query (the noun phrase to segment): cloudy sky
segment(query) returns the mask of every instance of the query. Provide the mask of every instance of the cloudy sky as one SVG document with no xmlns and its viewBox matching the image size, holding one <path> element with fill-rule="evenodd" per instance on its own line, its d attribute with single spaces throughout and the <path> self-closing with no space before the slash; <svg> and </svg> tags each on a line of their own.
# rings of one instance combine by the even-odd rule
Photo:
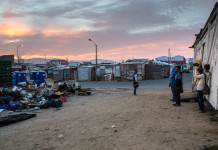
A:
<svg viewBox="0 0 218 150">
<path fill-rule="evenodd" d="M 204 26 L 214 5 L 217 0 L 63 0 L 0 0 L 0 54 L 16 54 L 16 49 L 19 44 L 25 45 L 19 48 L 19 53 L 24 59 L 35 58 L 59 58 L 73 60 L 89 60 L 95 58 L 95 45 L 88 40 L 90 37 L 98 46 L 98 55 L 99 59 L 103 59 L 119 61 L 131 58 L 155 58 L 159 56 L 167 55 L 169 47 L 173 56 L 178 55 L 183 55 L 188 58 L 193 56 L 193 51 L 187 47 L 192 45 L 195 38 L 194 34 L 198 33 L 200 29 Z"/>
</svg>

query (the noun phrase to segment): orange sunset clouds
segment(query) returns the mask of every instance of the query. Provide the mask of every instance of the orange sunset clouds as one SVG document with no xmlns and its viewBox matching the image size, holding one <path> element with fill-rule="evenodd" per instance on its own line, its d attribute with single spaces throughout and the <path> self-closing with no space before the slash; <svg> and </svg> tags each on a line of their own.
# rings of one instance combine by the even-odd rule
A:
<svg viewBox="0 0 218 150">
<path fill-rule="evenodd" d="M 193 57 L 192 49 L 187 48 L 193 44 L 195 37 L 194 35 L 203 27 L 211 11 L 216 0 L 189 0 L 185 1 L 177 0 L 173 1 L 169 0 L 159 0 L 153 1 L 147 0 L 137 1 L 131 0 L 123 1 L 117 0 L 105 1 L 107 0 L 97 1 L 90 0 L 84 1 L 77 0 L 55 1 L 46 0 L 40 1 L 18 0 L 1 0 L 0 3 L 0 55 L 9 54 L 16 54 L 16 49 L 19 44 L 24 44 L 24 46 L 19 48 L 19 53 L 23 59 L 40 58 L 58 58 L 78 61 L 79 60 L 90 60 L 95 58 L 95 47 L 88 39 L 90 38 L 95 41 L 98 46 L 98 58 L 117 61 L 125 60 L 131 58 L 148 58 L 153 59 L 160 56 L 167 55 L 170 47 L 173 56 L 178 55 L 183 55 L 188 58 Z"/>
</svg>

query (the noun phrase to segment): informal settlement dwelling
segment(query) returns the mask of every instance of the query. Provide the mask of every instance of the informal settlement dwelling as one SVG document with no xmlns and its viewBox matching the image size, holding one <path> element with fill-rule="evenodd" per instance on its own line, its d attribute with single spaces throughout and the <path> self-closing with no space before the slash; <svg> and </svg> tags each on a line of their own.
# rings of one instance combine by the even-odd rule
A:
<svg viewBox="0 0 218 150">
<path fill-rule="evenodd" d="M 216 110 L 218 110 L 218 77 L 217 79 L 218 71 L 218 22 L 218 2 L 217 2 L 214 7 L 203 29 L 201 29 L 199 34 L 196 34 L 196 39 L 192 47 L 190 48 L 194 48 L 194 63 L 204 66 L 204 64 L 210 64 L 211 68 L 210 70 L 211 72 L 211 77 L 210 84 L 209 82 L 211 88 L 210 91 L 210 95 L 205 97 L 207 98 L 207 99 Z M 195 75 L 197 71 L 196 71 L 198 66 L 197 65 L 194 69 L 193 74 Z M 193 83 L 198 82 L 194 78 Z"/>
<path fill-rule="evenodd" d="M 144 79 L 145 75 L 145 65 L 148 61 L 148 59 L 128 59 L 130 60 L 125 61 L 127 62 L 121 63 L 121 77 L 124 79 L 132 80 L 135 69 L 137 69 L 138 76 L 139 80 L 140 80 Z"/>
<path fill-rule="evenodd" d="M 60 59 L 54 59 L 50 61 L 50 65 L 54 66 L 61 65 L 68 65 L 68 61 Z"/>
<path fill-rule="evenodd" d="M 181 65 L 186 63 L 186 60 L 184 56 L 178 55 L 177 56 L 171 57 L 164 56 L 156 58 L 157 61 L 160 61 L 168 63 L 177 64 Z"/>
<path fill-rule="evenodd" d="M 143 79 L 158 79 L 165 78 L 169 77 L 170 72 L 170 68 L 171 64 L 164 62 L 151 60 L 151 61 L 148 62 L 145 66 L 145 78 Z"/>
<path fill-rule="evenodd" d="M 117 81 L 120 80 L 121 75 L 120 72 L 120 64 L 118 63 L 103 63 L 101 64 L 100 64 L 98 69 L 97 70 L 97 74 L 99 79 L 102 80 L 108 81 L 115 80 Z"/>
</svg>

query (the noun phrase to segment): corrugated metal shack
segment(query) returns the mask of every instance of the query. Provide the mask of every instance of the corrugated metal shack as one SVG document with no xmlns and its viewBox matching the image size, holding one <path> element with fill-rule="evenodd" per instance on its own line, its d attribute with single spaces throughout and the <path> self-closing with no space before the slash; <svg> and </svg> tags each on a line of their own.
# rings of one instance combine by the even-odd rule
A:
<svg viewBox="0 0 218 150">
<path fill-rule="evenodd" d="M 57 69 L 53 69 L 53 80 L 56 81 L 63 81 L 64 79 L 64 68 L 55 68 Z"/>
<path fill-rule="evenodd" d="M 75 74 L 77 74 L 77 68 L 75 67 L 65 67 L 64 70 L 64 80 L 75 80 L 75 76 L 76 78 Z"/>
<path fill-rule="evenodd" d="M 47 74 L 48 78 L 51 78 L 55 81 L 71 80 L 77 80 L 77 67 L 68 67 L 63 65 L 61 66 L 57 66 L 48 68 L 47 70 Z"/>
<path fill-rule="evenodd" d="M 120 64 L 116 63 L 115 64 L 107 63 L 103 63 L 105 64 L 101 64 L 100 67 L 100 72 L 99 76 L 100 80 L 104 80 L 106 75 L 111 75 L 111 79 L 114 80 L 114 78 L 120 77 Z"/>
<path fill-rule="evenodd" d="M 140 80 L 144 79 L 145 75 L 145 65 L 148 61 L 148 59 L 128 59 L 130 60 L 125 61 L 127 62 L 121 63 L 121 80 L 126 79 L 131 80 L 133 79 L 133 75 L 136 68 L 137 69 L 138 79 Z"/>
<path fill-rule="evenodd" d="M 81 66 L 77 68 L 78 72 L 78 81 L 91 81 L 95 80 L 96 75 L 95 74 L 95 67 L 93 66 Z"/>
<path fill-rule="evenodd" d="M 202 66 L 203 68 L 205 64 L 209 64 L 210 66 L 211 77 L 208 83 L 207 83 L 210 88 L 210 93 L 209 95 L 205 95 L 205 97 L 214 108 L 214 109 L 218 110 L 218 77 L 217 79 L 218 71 L 218 64 L 217 66 L 218 60 L 218 3 L 217 1 L 209 17 L 204 26 L 196 36 L 196 39 L 194 43 L 190 48 L 194 48 L 194 63 L 195 65 L 193 69 L 193 75 L 195 76 L 197 73 L 197 69 Z M 195 90 L 194 86 L 198 81 L 194 76 L 193 81 L 193 90 Z"/>
<path fill-rule="evenodd" d="M 158 79 L 165 78 L 169 77 L 170 71 L 170 64 L 162 62 L 156 61 L 150 61 L 149 63 L 145 65 L 145 78 L 143 79 Z"/>
</svg>

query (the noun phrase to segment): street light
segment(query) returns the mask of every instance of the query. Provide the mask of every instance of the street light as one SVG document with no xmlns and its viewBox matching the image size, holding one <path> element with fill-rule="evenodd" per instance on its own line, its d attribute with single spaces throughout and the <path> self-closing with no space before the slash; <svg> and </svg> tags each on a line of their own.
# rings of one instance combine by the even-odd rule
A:
<svg viewBox="0 0 218 150">
<path fill-rule="evenodd" d="M 87 39 L 92 42 L 93 42 L 94 46 L 95 44 L 96 52 L 96 82 L 97 80 L 97 44 L 91 39 Z"/>
<path fill-rule="evenodd" d="M 22 44 L 17 47 L 17 53 L 18 63 L 19 65 L 19 61 L 18 48 L 21 46 L 25 46 Z"/>
</svg>

